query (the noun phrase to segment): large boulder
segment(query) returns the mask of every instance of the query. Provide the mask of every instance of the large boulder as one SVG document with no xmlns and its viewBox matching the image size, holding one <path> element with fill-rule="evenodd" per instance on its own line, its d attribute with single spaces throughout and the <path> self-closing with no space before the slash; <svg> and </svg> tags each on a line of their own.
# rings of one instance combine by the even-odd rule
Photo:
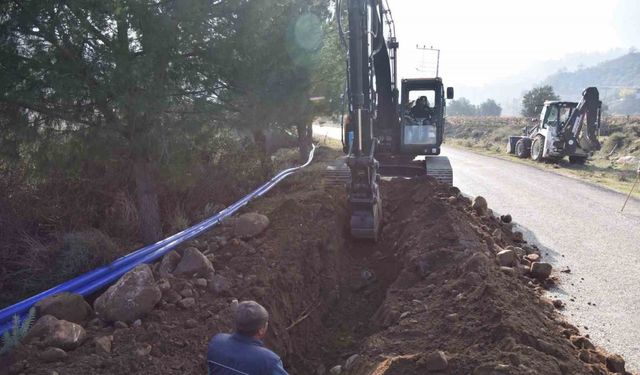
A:
<svg viewBox="0 0 640 375">
<path fill-rule="evenodd" d="M 239 238 L 244 239 L 251 238 L 257 236 L 266 230 L 270 223 L 268 217 L 258 213 L 253 212 L 240 215 L 235 221 L 234 226 L 234 235 Z"/>
<path fill-rule="evenodd" d="M 513 267 L 517 264 L 518 260 L 517 255 L 514 250 L 503 250 L 499 252 L 498 251 L 497 257 L 498 263 L 499 261 L 500 266 L 509 267 Z"/>
<path fill-rule="evenodd" d="M 548 263 L 538 262 L 533 262 L 530 267 L 530 272 L 531 276 L 541 281 L 543 281 L 548 278 L 551 274 L 552 270 L 552 265 Z"/>
<path fill-rule="evenodd" d="M 488 210 L 488 206 L 487 202 L 485 198 L 481 196 L 476 196 L 473 200 L 472 204 L 472 208 L 476 211 L 477 214 L 483 216 L 487 214 Z"/>
<path fill-rule="evenodd" d="M 60 320 L 51 315 L 45 315 L 38 320 L 31 329 L 25 339 L 26 342 L 34 344 L 40 347 L 54 347 L 66 350 L 72 350 L 81 345 L 87 337 L 86 332 L 83 327 L 78 324 L 64 320 Z"/>
<path fill-rule="evenodd" d="M 61 293 L 50 296 L 40 301 L 35 304 L 36 312 L 37 316 L 51 315 L 59 319 L 81 324 L 94 314 L 91 307 L 80 294 L 65 292 Z"/>
<path fill-rule="evenodd" d="M 151 268 L 147 264 L 142 264 L 129 271 L 122 277 L 104 293 L 96 299 L 94 306 L 95 312 L 102 320 L 111 322 L 120 321 L 130 323 L 142 317 L 153 309 L 163 296 L 155 281 Z"/>
<path fill-rule="evenodd" d="M 175 276 L 192 277 L 206 277 L 213 273 L 214 269 L 209 259 L 197 249 L 193 247 L 185 249 L 181 259 L 173 272 Z"/>
</svg>

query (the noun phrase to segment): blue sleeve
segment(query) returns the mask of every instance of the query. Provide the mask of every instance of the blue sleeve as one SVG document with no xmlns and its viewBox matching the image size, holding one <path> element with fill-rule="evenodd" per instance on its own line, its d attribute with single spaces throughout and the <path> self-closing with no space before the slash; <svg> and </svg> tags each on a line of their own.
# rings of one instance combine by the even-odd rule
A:
<svg viewBox="0 0 640 375">
<path fill-rule="evenodd" d="M 289 375 L 283 367 L 283 364 L 281 360 L 278 360 L 273 369 L 271 375 Z"/>
</svg>

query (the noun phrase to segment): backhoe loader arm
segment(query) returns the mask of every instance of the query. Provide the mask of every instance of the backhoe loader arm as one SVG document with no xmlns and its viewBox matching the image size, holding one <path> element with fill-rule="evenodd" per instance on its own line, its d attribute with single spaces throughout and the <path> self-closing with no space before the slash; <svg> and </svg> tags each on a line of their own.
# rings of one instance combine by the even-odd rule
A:
<svg viewBox="0 0 640 375">
<path fill-rule="evenodd" d="M 599 93 L 596 87 L 588 87 L 583 91 L 581 100 L 567 121 L 563 132 L 569 152 L 573 153 L 578 145 L 586 151 L 595 151 L 599 150 L 601 146 L 597 138 L 597 133 L 600 123 L 602 102 L 599 99 Z M 586 121 L 586 129 L 584 127 Z"/>
</svg>

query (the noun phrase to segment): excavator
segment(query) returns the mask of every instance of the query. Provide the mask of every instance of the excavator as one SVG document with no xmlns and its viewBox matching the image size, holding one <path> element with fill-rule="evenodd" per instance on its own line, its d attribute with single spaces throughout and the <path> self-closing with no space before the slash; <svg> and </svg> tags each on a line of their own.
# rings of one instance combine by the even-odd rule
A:
<svg viewBox="0 0 640 375">
<path fill-rule="evenodd" d="M 597 87 L 587 87 L 582 94 L 580 103 L 563 101 L 546 101 L 541 111 L 539 123 L 531 128 L 525 127 L 523 131 L 523 136 L 510 136 L 507 145 L 507 152 L 522 158 L 531 157 L 533 161 L 554 160 L 559 160 L 568 155 L 570 163 L 577 164 L 584 164 L 590 153 L 599 150 L 601 146 L 597 137 L 601 119 L 601 109 L 602 103 L 599 99 L 599 93 Z"/>
<path fill-rule="evenodd" d="M 448 159 L 440 154 L 444 131 L 445 121 L 446 99 L 453 99 L 453 87 L 445 89 L 441 77 L 412 79 L 403 79 L 399 88 L 397 77 L 398 53 L 399 44 L 396 37 L 393 17 L 386 1 L 380 0 L 336 0 L 336 12 L 340 37 L 347 52 L 347 74 L 346 95 L 348 107 L 348 115 L 342 127 L 343 148 L 350 173 L 350 179 L 347 187 L 351 215 L 350 220 L 351 235 L 356 238 L 378 240 L 382 216 L 382 202 L 379 187 L 381 175 L 410 177 L 424 175 L 432 176 L 442 183 L 451 185 L 453 178 L 452 168 Z M 348 16 L 348 31 L 343 28 L 342 16 L 345 10 Z"/>
</svg>

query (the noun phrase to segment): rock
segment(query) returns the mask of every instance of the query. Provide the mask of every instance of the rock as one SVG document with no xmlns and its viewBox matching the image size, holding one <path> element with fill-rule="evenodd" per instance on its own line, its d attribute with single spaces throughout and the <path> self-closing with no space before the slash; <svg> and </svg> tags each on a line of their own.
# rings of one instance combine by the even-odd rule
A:
<svg viewBox="0 0 640 375">
<path fill-rule="evenodd" d="M 552 302 L 555 308 L 560 309 L 564 307 L 564 304 L 562 300 L 558 299 L 554 299 L 553 302 Z"/>
<path fill-rule="evenodd" d="M 355 363 L 360 357 L 360 355 L 358 354 L 354 354 L 348 358 L 345 363 L 344 368 L 345 370 L 350 371 L 353 367 Z"/>
<path fill-rule="evenodd" d="M 496 228 L 492 233 L 492 237 L 497 240 L 499 241 L 502 240 L 502 231 L 498 228 Z"/>
<path fill-rule="evenodd" d="M 179 294 L 183 297 L 187 298 L 188 297 L 193 297 L 194 295 L 193 289 L 186 287 L 180 291 Z"/>
<path fill-rule="evenodd" d="M 192 277 L 194 276 L 205 277 L 210 274 L 214 273 L 214 269 L 210 261 L 196 248 L 191 247 L 184 250 L 183 256 L 174 271 L 174 275 L 181 276 Z"/>
<path fill-rule="evenodd" d="M 219 296 L 230 296 L 231 288 L 231 283 L 225 276 L 215 274 L 211 280 L 208 285 L 210 291 Z"/>
<path fill-rule="evenodd" d="M 625 373 L 625 362 L 623 358 L 619 355 L 617 354 L 611 354 L 606 357 L 606 364 L 608 369 L 613 372 L 618 373 Z"/>
<path fill-rule="evenodd" d="M 570 337 L 571 344 L 572 343 L 576 348 L 580 349 L 584 349 L 595 350 L 595 347 L 586 337 L 582 336 L 574 335 Z"/>
<path fill-rule="evenodd" d="M 164 293 L 168 291 L 171 287 L 171 286 L 170 282 L 166 279 L 160 279 L 157 283 L 157 285 L 161 292 Z"/>
<path fill-rule="evenodd" d="M 152 346 L 149 344 L 144 343 L 135 348 L 135 354 L 139 356 L 146 356 L 150 354 L 152 349 Z"/>
<path fill-rule="evenodd" d="M 181 300 L 177 303 L 178 305 L 179 306 L 184 309 L 188 309 L 194 306 L 195 306 L 195 299 L 191 297 L 187 298 L 185 298 Z"/>
<path fill-rule="evenodd" d="M 48 297 L 40 301 L 35 304 L 36 311 L 36 315 L 39 316 L 51 315 L 59 319 L 68 321 L 80 324 L 86 321 L 93 313 L 91 306 L 87 303 L 81 295 L 67 292 L 63 292 Z"/>
<path fill-rule="evenodd" d="M 194 328 L 198 326 L 198 322 L 194 319 L 187 319 L 185 322 L 185 327 L 191 329 L 189 328 Z"/>
<path fill-rule="evenodd" d="M 199 278 L 194 281 L 195 286 L 199 287 L 200 288 L 206 288 L 208 284 L 207 279 L 203 278 Z"/>
<path fill-rule="evenodd" d="M 530 270 L 531 276 L 541 281 L 547 279 L 550 275 L 552 270 L 552 266 L 548 263 L 537 262 L 533 262 L 531 265 Z"/>
<path fill-rule="evenodd" d="M 138 319 L 134 321 L 131 326 L 134 327 L 140 327 L 142 326 L 142 322 L 141 319 Z"/>
<path fill-rule="evenodd" d="M 94 339 L 95 350 L 97 354 L 107 354 L 111 353 L 113 338 L 114 337 L 110 335 L 108 336 L 104 336 L 98 337 Z"/>
<path fill-rule="evenodd" d="M 505 214 L 507 215 L 501 215 L 500 218 L 503 223 L 511 223 L 512 221 L 512 216 L 509 214 Z"/>
<path fill-rule="evenodd" d="M 234 235 L 239 238 L 244 239 L 252 238 L 257 236 L 266 230 L 270 223 L 268 217 L 264 215 L 254 212 L 241 214 L 236 220 L 234 224 Z"/>
<path fill-rule="evenodd" d="M 475 210 L 477 214 L 483 216 L 487 214 L 488 205 L 486 200 L 483 196 L 478 196 L 473 199 L 472 205 L 471 207 Z"/>
<path fill-rule="evenodd" d="M 55 347 L 49 347 L 39 354 L 40 359 L 45 362 L 59 362 L 65 360 L 68 356 L 66 352 L 62 349 Z"/>
<path fill-rule="evenodd" d="M 40 347 L 46 347 L 50 346 L 67 350 L 71 350 L 81 345 L 87 337 L 86 332 L 83 327 L 78 324 L 64 320 L 60 320 L 51 315 L 45 315 L 36 322 L 27 335 L 25 342 L 34 344 Z"/>
<path fill-rule="evenodd" d="M 515 252 L 518 259 L 522 259 L 527 253 L 526 250 L 520 247 L 512 246 L 508 246 L 507 248 L 508 250 L 512 250 Z"/>
<path fill-rule="evenodd" d="M 532 253 L 525 256 L 525 259 L 529 260 L 531 262 L 538 262 L 540 260 L 540 256 L 539 255 L 535 253 Z"/>
<path fill-rule="evenodd" d="M 329 372 L 330 374 L 334 375 L 338 375 L 342 373 L 342 367 L 341 365 L 337 365 L 337 366 L 332 367 Z"/>
<path fill-rule="evenodd" d="M 239 304 L 239 301 L 237 299 L 233 299 L 230 304 L 229 306 L 232 313 L 235 313 Z"/>
<path fill-rule="evenodd" d="M 164 298 L 167 303 L 174 304 L 181 300 L 182 296 L 176 291 L 172 289 L 171 289 L 165 294 Z"/>
<path fill-rule="evenodd" d="M 504 267 L 511 267 L 515 266 L 518 262 L 517 255 L 514 250 L 501 250 L 497 255 L 497 259 L 499 264 Z"/>
<path fill-rule="evenodd" d="M 518 242 L 524 242 L 524 240 L 522 232 L 518 231 L 516 231 L 512 233 L 512 237 L 513 241 Z"/>
<path fill-rule="evenodd" d="M 125 329 L 129 328 L 128 324 L 122 321 L 116 321 L 114 324 L 114 328 L 119 329 Z"/>
<path fill-rule="evenodd" d="M 455 204 L 457 201 L 457 197 L 453 196 L 449 196 L 447 200 L 449 204 Z"/>
<path fill-rule="evenodd" d="M 165 278 L 171 275 L 180 261 L 182 257 L 175 251 L 171 251 L 163 257 L 159 267 L 158 272 L 161 277 Z"/>
<path fill-rule="evenodd" d="M 98 318 L 95 318 L 93 319 L 87 323 L 87 327 L 91 329 L 97 330 L 102 328 L 106 325 L 105 324 L 102 320 Z"/>
<path fill-rule="evenodd" d="M 516 274 L 516 269 L 511 267 L 501 266 L 500 269 L 502 272 L 506 274 L 511 276 L 515 276 Z"/>
<path fill-rule="evenodd" d="M 128 272 L 122 277 L 104 293 L 95 300 L 94 307 L 97 315 L 102 319 L 106 321 L 117 321 L 132 322 L 140 318 L 152 310 L 162 297 L 162 293 L 156 283 L 150 267 L 145 264 L 137 266 Z"/>
<path fill-rule="evenodd" d="M 426 367 L 427 371 L 432 372 L 444 371 L 448 369 L 448 361 L 444 352 L 440 351 L 435 351 L 426 355 L 423 359 L 424 366 Z"/>
</svg>

